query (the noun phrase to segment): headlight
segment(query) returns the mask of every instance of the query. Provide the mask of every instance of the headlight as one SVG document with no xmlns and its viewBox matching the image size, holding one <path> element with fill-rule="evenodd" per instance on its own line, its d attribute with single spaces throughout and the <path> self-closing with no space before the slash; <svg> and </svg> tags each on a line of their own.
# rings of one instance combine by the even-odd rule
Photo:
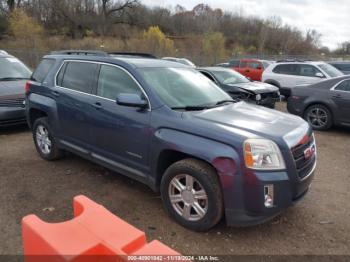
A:
<svg viewBox="0 0 350 262">
<path fill-rule="evenodd" d="M 281 153 L 279 148 L 273 141 L 264 139 L 247 139 L 244 143 L 244 151 L 245 163 L 247 167 L 252 169 L 267 170 L 278 170 L 285 169 L 285 164 Z"/>
<path fill-rule="evenodd" d="M 260 101 L 261 99 L 261 95 L 259 94 L 257 94 L 255 98 L 256 98 L 257 101 Z"/>
</svg>

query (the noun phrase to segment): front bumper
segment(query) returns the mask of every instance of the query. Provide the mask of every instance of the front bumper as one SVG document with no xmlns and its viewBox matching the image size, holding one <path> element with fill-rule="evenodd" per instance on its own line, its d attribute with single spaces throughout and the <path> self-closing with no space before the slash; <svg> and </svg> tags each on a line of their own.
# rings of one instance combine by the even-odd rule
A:
<svg viewBox="0 0 350 262">
<path fill-rule="evenodd" d="M 274 108 L 276 102 L 280 102 L 281 100 L 279 96 L 278 98 L 272 97 L 266 97 L 259 101 L 255 101 L 257 105 L 260 105 L 265 106 L 270 108 Z"/>
<path fill-rule="evenodd" d="M 25 108 L 19 107 L 0 107 L 0 126 L 9 126 L 21 124 L 27 123 L 26 122 Z"/>
<path fill-rule="evenodd" d="M 316 164 L 315 165 L 311 172 L 307 176 L 302 179 L 296 178 L 293 182 L 286 171 L 280 172 L 259 172 L 251 171 L 245 174 L 241 177 L 234 178 L 233 188 L 229 189 L 226 192 L 224 187 L 226 224 L 229 226 L 239 226 L 237 227 L 251 226 L 263 223 L 271 219 L 293 205 L 304 197 L 307 193 L 314 175 Z M 273 206 L 269 208 L 265 206 L 265 190 L 266 186 L 273 186 Z"/>
</svg>

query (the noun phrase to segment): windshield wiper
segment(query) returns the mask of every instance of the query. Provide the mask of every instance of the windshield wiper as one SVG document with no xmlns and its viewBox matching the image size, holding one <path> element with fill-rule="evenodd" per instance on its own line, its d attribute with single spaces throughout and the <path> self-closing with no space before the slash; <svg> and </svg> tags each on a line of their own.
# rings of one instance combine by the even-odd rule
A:
<svg viewBox="0 0 350 262">
<path fill-rule="evenodd" d="M 214 105 L 216 106 L 221 105 L 227 103 L 235 103 L 238 101 L 236 100 L 232 100 L 234 99 L 230 100 L 223 100 L 219 101 Z"/>
<path fill-rule="evenodd" d="M 27 80 L 30 78 L 18 77 L 2 77 L 4 78 L 0 78 L 0 81 L 8 81 L 23 80 Z"/>
<path fill-rule="evenodd" d="M 176 110 L 194 111 L 198 111 L 206 109 L 209 109 L 213 107 L 207 106 L 184 106 L 182 107 L 171 107 L 171 109 Z"/>
</svg>

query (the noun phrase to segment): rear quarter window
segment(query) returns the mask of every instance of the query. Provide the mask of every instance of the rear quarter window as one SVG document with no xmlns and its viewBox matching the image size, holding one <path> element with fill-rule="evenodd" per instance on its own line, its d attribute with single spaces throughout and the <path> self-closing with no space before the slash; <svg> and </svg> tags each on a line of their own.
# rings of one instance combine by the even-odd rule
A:
<svg viewBox="0 0 350 262">
<path fill-rule="evenodd" d="M 42 83 L 45 79 L 49 72 L 51 70 L 55 63 L 55 60 L 53 59 L 43 59 L 38 66 L 34 72 L 31 78 L 34 81 Z"/>
</svg>

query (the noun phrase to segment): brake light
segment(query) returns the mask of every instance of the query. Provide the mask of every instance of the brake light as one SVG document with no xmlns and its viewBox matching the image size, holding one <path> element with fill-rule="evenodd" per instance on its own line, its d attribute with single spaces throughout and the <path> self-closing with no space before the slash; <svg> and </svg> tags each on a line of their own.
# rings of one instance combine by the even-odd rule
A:
<svg viewBox="0 0 350 262">
<path fill-rule="evenodd" d="M 26 82 L 25 87 L 25 92 L 26 94 L 29 93 L 30 89 L 30 82 L 28 82 L 30 81 Z"/>
</svg>

